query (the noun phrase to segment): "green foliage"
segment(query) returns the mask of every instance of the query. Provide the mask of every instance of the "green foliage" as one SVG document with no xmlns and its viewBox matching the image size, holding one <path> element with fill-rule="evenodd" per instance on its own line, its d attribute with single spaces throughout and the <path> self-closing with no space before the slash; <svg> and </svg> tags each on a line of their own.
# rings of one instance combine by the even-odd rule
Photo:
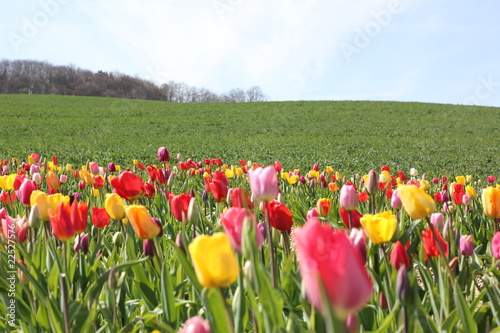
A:
<svg viewBox="0 0 500 333">
<path fill-rule="evenodd" d="M 157 147 L 166 146 L 173 153 L 199 160 L 218 157 L 228 164 L 236 164 L 241 158 L 267 165 L 280 160 L 285 168 L 308 168 L 313 164 L 330 165 L 347 175 L 364 174 L 370 169 L 388 165 L 392 169 L 408 171 L 412 167 L 431 176 L 467 174 L 482 176 L 498 171 L 500 136 L 498 125 L 500 118 L 500 108 L 433 104 L 390 102 L 355 102 L 351 101 L 228 103 L 202 104 L 186 104 L 106 98 L 38 95 L 0 95 L 0 158 L 18 157 L 22 159 L 33 152 L 46 156 L 56 155 L 64 158 L 64 162 L 77 164 L 92 160 L 122 164 L 137 159 L 144 163 L 154 163 Z"/>
</svg>

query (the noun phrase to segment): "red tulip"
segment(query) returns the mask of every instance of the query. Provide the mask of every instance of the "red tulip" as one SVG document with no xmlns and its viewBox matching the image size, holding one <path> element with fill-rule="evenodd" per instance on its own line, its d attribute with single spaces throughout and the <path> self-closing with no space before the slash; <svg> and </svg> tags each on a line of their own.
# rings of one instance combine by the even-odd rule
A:
<svg viewBox="0 0 500 333">
<path fill-rule="evenodd" d="M 434 228 L 436 234 L 438 239 L 436 240 L 432 231 L 430 227 L 428 229 L 422 232 L 422 237 L 424 248 L 424 253 L 427 260 L 429 256 L 430 257 L 435 257 L 440 255 L 440 251 L 439 246 L 437 242 L 440 244 L 445 256 L 448 256 L 448 243 L 444 241 L 439 231 Z"/>
<path fill-rule="evenodd" d="M 55 237 L 61 241 L 65 241 L 71 239 L 75 234 L 75 230 L 73 224 L 71 220 L 71 212 L 70 207 L 68 202 L 60 202 L 54 210 L 49 209 L 49 214 L 50 222 L 53 233 Z"/>
<path fill-rule="evenodd" d="M 234 207 L 230 207 L 223 213 L 220 216 L 221 223 L 227 235 L 234 250 L 241 254 L 242 230 L 245 219 L 249 219 L 252 223 L 252 227 L 256 232 L 256 239 L 258 248 L 263 245 L 264 239 L 263 233 L 257 230 L 257 225 L 255 221 L 255 217 L 253 213 L 249 210 L 244 208 Z"/>
<path fill-rule="evenodd" d="M 352 210 L 352 219 L 351 224 L 352 222 L 352 228 L 361 228 L 361 225 L 360 220 L 363 215 L 358 211 L 356 210 Z M 349 211 L 340 207 L 340 213 L 343 223 L 345 224 L 348 229 L 349 227 Z"/>
<path fill-rule="evenodd" d="M 409 267 L 409 257 L 404 246 L 399 242 L 401 241 L 397 241 L 393 248 L 391 252 L 390 257 L 391 262 L 395 269 L 399 269 L 400 266 L 403 265 L 406 267 Z"/>
<path fill-rule="evenodd" d="M 75 233 L 81 233 L 85 231 L 87 226 L 88 205 L 87 202 L 80 203 L 76 201 L 71 204 L 70 211 L 70 217 Z"/>
<path fill-rule="evenodd" d="M 99 228 L 103 228 L 109 225 L 110 221 L 110 217 L 105 208 L 102 208 L 92 207 L 92 223 L 95 227 Z"/>
<path fill-rule="evenodd" d="M 186 221 L 187 223 L 189 204 L 190 202 L 192 197 L 188 194 L 184 193 L 176 196 L 174 195 L 171 196 L 171 209 L 172 213 L 177 220 L 181 222 Z"/>
<path fill-rule="evenodd" d="M 230 185 L 229 184 L 226 176 L 224 172 L 220 171 L 215 171 L 213 174 L 213 176 L 214 180 L 218 180 L 222 182 L 226 187 Z"/>
<path fill-rule="evenodd" d="M 229 191 L 231 199 L 231 205 L 234 207 L 246 208 L 253 209 L 254 205 L 251 201 L 249 197 L 247 192 L 244 189 L 240 188 L 230 188 Z"/>
<path fill-rule="evenodd" d="M 295 234 L 297 258 L 301 276 L 306 286 L 306 295 L 310 302 L 321 312 L 326 311 L 321 292 L 321 283 L 337 317 L 344 319 L 351 313 L 356 312 L 362 308 L 370 298 L 372 291 L 372 282 L 358 252 L 352 245 L 344 232 L 332 229 L 329 225 L 322 225 L 318 219 L 307 220 L 303 227 L 297 228 Z"/>
<path fill-rule="evenodd" d="M 129 171 L 125 171 L 118 177 L 112 178 L 110 182 L 113 187 L 120 196 L 125 199 L 131 202 L 134 201 L 143 196 L 144 193 L 142 185 L 142 179 L 138 176 Z"/>
<path fill-rule="evenodd" d="M 222 202 L 226 200 L 227 194 L 228 192 L 227 185 L 224 184 L 224 182 L 218 179 L 214 179 L 209 183 L 210 191 L 214 197 L 217 202 Z"/>
<path fill-rule="evenodd" d="M 283 231 L 290 231 L 293 221 L 292 214 L 288 207 L 275 200 L 270 200 L 264 207 L 264 213 L 269 215 L 269 222 L 271 226 L 278 230 Z"/>
</svg>

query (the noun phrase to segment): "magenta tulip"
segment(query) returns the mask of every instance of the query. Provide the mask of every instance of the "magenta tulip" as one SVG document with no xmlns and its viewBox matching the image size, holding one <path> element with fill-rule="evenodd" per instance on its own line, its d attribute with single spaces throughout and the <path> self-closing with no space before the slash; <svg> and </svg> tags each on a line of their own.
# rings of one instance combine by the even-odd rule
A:
<svg viewBox="0 0 500 333">
<path fill-rule="evenodd" d="M 171 161 L 170 160 L 170 154 L 167 148 L 165 147 L 161 147 L 159 148 L 158 149 L 158 161 L 163 163 Z"/>
<path fill-rule="evenodd" d="M 278 187 L 278 183 L 274 166 L 273 165 L 263 168 L 258 168 L 254 170 L 250 170 L 248 174 L 251 190 L 253 195 L 256 200 L 263 202 L 275 199 L 279 192 Z"/>
<path fill-rule="evenodd" d="M 371 296 L 373 285 L 359 253 L 353 246 L 343 231 L 333 229 L 328 225 L 322 225 L 319 220 L 315 218 L 306 222 L 304 226 L 295 230 L 295 236 L 297 257 L 300 273 L 306 286 L 306 294 L 308 299 L 319 311 L 323 312 L 327 309 L 323 303 L 320 283 L 322 283 L 336 316 L 340 319 L 344 319 L 351 313 L 357 312 L 364 306 Z"/>
</svg>

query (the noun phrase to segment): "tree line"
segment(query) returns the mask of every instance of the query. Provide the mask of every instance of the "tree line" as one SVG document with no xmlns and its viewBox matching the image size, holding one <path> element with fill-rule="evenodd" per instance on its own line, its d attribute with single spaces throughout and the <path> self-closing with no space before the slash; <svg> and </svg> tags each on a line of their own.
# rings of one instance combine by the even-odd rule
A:
<svg viewBox="0 0 500 333">
<path fill-rule="evenodd" d="M 102 71 L 94 72 L 76 67 L 72 65 L 66 66 L 56 66 L 44 61 L 26 60 L 1 60 L 0 65 L 0 94 L 41 94 L 87 96 L 108 97 L 152 100 L 156 100 L 186 103 L 244 102 L 266 101 L 267 97 L 257 85 L 246 90 L 240 89 L 233 89 L 226 93 L 218 94 L 208 89 L 191 86 L 185 83 L 170 81 L 159 86 L 147 80 L 116 72 L 108 72 Z"/>
</svg>

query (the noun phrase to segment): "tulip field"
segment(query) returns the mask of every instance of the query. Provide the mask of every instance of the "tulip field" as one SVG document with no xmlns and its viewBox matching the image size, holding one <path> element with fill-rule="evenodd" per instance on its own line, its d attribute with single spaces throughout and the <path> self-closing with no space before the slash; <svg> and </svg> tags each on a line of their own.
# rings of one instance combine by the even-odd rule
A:
<svg viewBox="0 0 500 333">
<path fill-rule="evenodd" d="M 498 108 L 473 107 L 387 102 L 302 102 L 187 105 L 99 98 L 0 95 L 0 167 L 0 315 L 0 330 L 8 332 L 452 332 L 500 332 L 500 204 Z"/>
</svg>

